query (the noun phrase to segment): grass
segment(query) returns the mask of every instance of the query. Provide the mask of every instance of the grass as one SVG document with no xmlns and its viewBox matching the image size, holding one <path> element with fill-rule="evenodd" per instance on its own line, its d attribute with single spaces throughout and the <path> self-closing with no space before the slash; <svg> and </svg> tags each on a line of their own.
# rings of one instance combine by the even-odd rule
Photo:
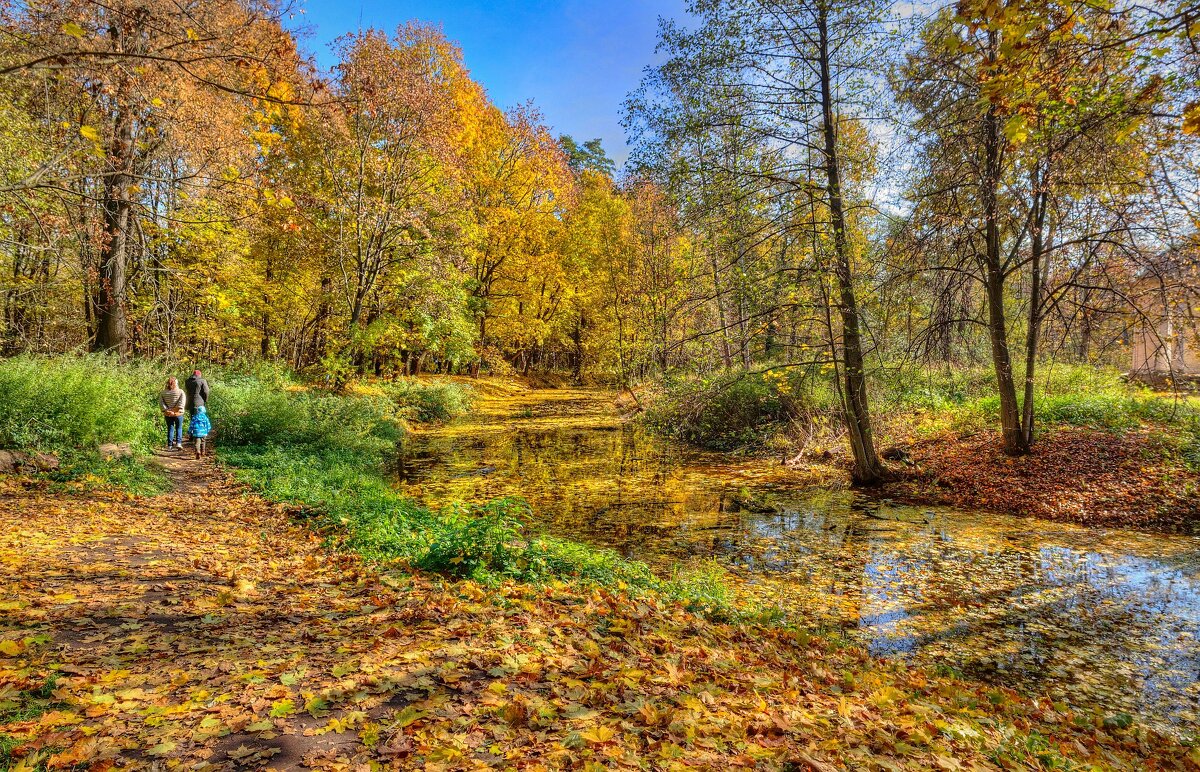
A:
<svg viewBox="0 0 1200 772">
<path fill-rule="evenodd" d="M 0 734 L 0 769 L 6 770 L 10 769 L 15 760 L 12 752 L 24 742 L 10 735 L 4 734 Z"/>
<path fill-rule="evenodd" d="M 705 379 L 685 379 L 670 383 L 647 410 L 644 419 L 657 433 L 715 450 L 773 451 L 804 443 L 812 450 L 838 442 L 840 418 L 830 372 L 814 368 L 776 368 L 772 370 L 724 373 Z M 1193 469 L 1200 469 L 1200 401 L 1193 398 L 1174 399 L 1125 380 L 1115 369 L 1058 364 L 1043 365 L 1035 385 L 1035 419 L 1039 427 L 1078 426 L 1113 432 L 1147 428 L 1162 434 L 1163 448 Z M 870 380 L 871 409 L 880 445 L 949 432 L 965 433 L 998 427 L 999 405 L 993 373 L 987 367 L 940 368 L 905 366 L 877 370 Z"/>
<path fill-rule="evenodd" d="M 0 361 L 0 446 L 33 450 L 75 458 L 93 455 L 99 446 L 106 443 L 129 443 L 139 450 L 148 448 L 152 441 L 157 410 L 155 400 L 165 378 L 161 368 L 152 363 L 124 366 L 104 357 L 62 357 L 48 360 L 32 357 L 18 357 Z"/>
<path fill-rule="evenodd" d="M 19 692 L 6 699 L 0 699 L 0 723 L 20 722 L 35 719 L 54 708 L 56 704 L 53 695 L 56 685 L 56 678 L 52 676 L 35 689 Z"/>
<path fill-rule="evenodd" d="M 385 384 L 382 388 L 384 393 L 396 404 L 404 406 L 410 419 L 422 422 L 445 421 L 467 413 L 471 407 L 472 393 L 468 389 L 458 384 L 447 381 L 436 381 L 424 382 L 412 379 L 404 379 Z"/>
<path fill-rule="evenodd" d="M 52 710 L 61 707 L 52 694 L 56 688 L 56 677 L 52 675 L 36 688 L 17 692 L 8 692 L 7 696 L 0 697 L 0 724 L 5 724 L 32 721 Z M 18 760 L 15 756 L 14 751 L 29 741 L 7 734 L 0 733 L 0 770 L 10 770 Z M 43 749 L 42 753 L 34 755 L 32 762 L 28 757 L 24 757 L 25 769 L 46 769 L 46 760 L 53 749 Z"/>
<path fill-rule="evenodd" d="M 80 480 L 118 486 L 142 495 L 164 491 L 164 477 L 147 467 L 138 459 L 147 455 L 158 437 L 159 425 L 157 395 L 165 381 L 165 367 L 155 362 L 124 364 L 103 356 L 43 358 L 24 356 L 0 361 L 0 447 L 49 454 L 60 460 L 61 468 L 49 476 L 56 481 Z M 101 460 L 99 447 L 106 444 L 129 444 L 135 458 L 112 463 Z"/>
</svg>

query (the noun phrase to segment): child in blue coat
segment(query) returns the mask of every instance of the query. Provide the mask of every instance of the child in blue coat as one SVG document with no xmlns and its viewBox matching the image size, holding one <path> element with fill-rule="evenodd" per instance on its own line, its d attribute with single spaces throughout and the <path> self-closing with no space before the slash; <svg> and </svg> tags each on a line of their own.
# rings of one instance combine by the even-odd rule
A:
<svg viewBox="0 0 1200 772">
<path fill-rule="evenodd" d="M 206 411 L 205 405 L 197 406 L 190 420 L 189 431 L 190 435 L 195 441 L 195 457 L 199 459 L 205 454 L 206 438 L 210 434 L 212 426 Z"/>
</svg>

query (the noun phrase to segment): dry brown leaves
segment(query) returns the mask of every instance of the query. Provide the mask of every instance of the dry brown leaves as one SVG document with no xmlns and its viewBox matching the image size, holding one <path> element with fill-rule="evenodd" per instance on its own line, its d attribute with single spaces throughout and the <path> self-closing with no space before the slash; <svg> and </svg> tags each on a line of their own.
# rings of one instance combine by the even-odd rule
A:
<svg viewBox="0 0 1200 772">
<path fill-rule="evenodd" d="M 1197 769 L 1188 749 L 1139 729 L 1107 731 L 1046 703 L 1029 702 L 1008 691 L 937 678 L 802 634 L 710 624 L 674 607 L 603 590 L 447 583 L 433 577 L 381 573 L 350 556 L 333 554 L 274 507 L 222 486 L 137 501 L 118 495 L 56 493 L 0 477 L 0 558 L 4 571 L 0 657 L 0 732 L 14 738 L 15 768 L 264 769 L 548 769 L 794 768 L 811 770 L 1028 768 L 1066 758 L 1106 769 Z M 15 711 L 34 692 L 46 695 L 34 712 Z M 1047 739 L 1030 745 L 1033 730 Z"/>
<path fill-rule="evenodd" d="M 1194 492 L 1200 487 L 1200 476 L 1165 461 L 1153 433 L 1144 432 L 1112 433 L 1093 429 L 1060 427 L 1040 438 L 1030 455 L 1016 458 L 1003 455 L 997 432 L 984 432 L 961 439 L 950 434 L 915 444 L 910 451 L 919 472 L 911 479 L 889 485 L 889 494 L 911 499 L 1098 526 L 1128 526 L 1185 527 L 1200 520 L 1200 500 Z"/>
</svg>

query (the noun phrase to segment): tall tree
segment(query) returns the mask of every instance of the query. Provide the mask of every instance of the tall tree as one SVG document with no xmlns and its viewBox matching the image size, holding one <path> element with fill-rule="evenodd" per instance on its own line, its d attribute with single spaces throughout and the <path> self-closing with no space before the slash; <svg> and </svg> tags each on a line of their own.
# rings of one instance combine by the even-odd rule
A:
<svg viewBox="0 0 1200 772">
<path fill-rule="evenodd" d="M 348 339 L 352 344 L 362 327 L 370 299 L 391 269 L 414 258 L 429 238 L 428 227 L 451 155 L 453 90 L 461 68 L 459 52 L 433 27 L 411 24 L 400 27 L 393 39 L 373 29 L 342 37 L 336 45 L 341 58 L 335 72 L 340 111 L 329 127 L 340 134 L 327 139 L 321 162 L 334 223 L 330 233 L 336 266 L 343 276 L 348 310 Z"/>
<path fill-rule="evenodd" d="M 1144 158 L 1127 152 L 1159 91 L 1153 81 L 1137 82 L 1127 25 L 1111 11 L 1068 3 L 1025 2 L 1002 6 L 969 0 L 959 4 L 957 14 L 944 12 L 928 24 L 922 49 L 909 59 L 904 86 L 905 98 L 919 113 L 915 128 L 924 146 L 917 214 L 942 229 L 954 229 L 953 247 L 966 255 L 984 291 L 985 323 L 997 385 L 1004 452 L 1014 455 L 1028 453 L 1034 440 L 1034 381 L 1044 314 L 1060 297 L 1047 283 L 1055 274 L 1052 261 L 1065 265 L 1072 247 L 1115 238 L 1126 227 L 1120 207 L 1107 206 L 1114 219 L 1071 218 L 1072 212 L 1094 211 L 1080 205 L 1089 198 L 1106 197 L 1110 202 L 1136 194 L 1145 175 Z M 1023 320 L 1013 315 L 1013 286 L 1023 291 L 1026 311 Z M 1013 332 L 1024 327 L 1023 357 L 1015 361 L 1012 351 Z M 1018 389 L 1017 361 L 1025 383 Z"/>
<path fill-rule="evenodd" d="M 264 82 L 269 85 L 276 67 L 295 67 L 294 58 L 283 62 L 285 52 L 293 53 L 279 23 L 281 9 L 272 3 L 249 0 L 166 2 L 159 0 L 121 0 L 112 4 L 81 0 L 57 0 L 47 3 L 4 5 L 1 13 L 6 28 L 21 30 L 4 48 L 0 74 L 7 78 L 46 79 L 49 87 L 61 92 L 72 88 L 79 96 L 80 134 L 95 144 L 102 158 L 96 190 L 79 193 L 96 202 L 99 215 L 94 238 L 97 274 L 88 311 L 95 316 L 91 345 L 95 350 L 127 352 L 130 341 L 127 316 L 129 309 L 128 286 L 132 241 L 138 233 L 139 190 L 148 172 L 148 153 L 172 127 L 167 120 L 170 96 L 186 88 L 192 98 L 220 95 L 265 96 Z M 25 190 L 45 183 L 43 173 L 34 173 L 22 183 Z"/>
<path fill-rule="evenodd" d="M 744 266 L 745 257 L 775 237 L 785 246 L 796 242 L 795 227 L 815 228 L 813 257 L 833 280 L 837 318 L 829 333 L 857 484 L 871 484 L 881 479 L 885 472 L 874 447 L 855 266 L 860 261 L 847 212 L 847 178 L 843 156 L 848 126 L 868 117 L 868 92 L 860 76 L 865 59 L 880 56 L 884 30 L 882 9 L 872 4 L 800 0 L 779 3 L 756 0 L 704 0 L 689 7 L 700 23 L 693 31 L 666 24 L 662 44 L 671 56 L 632 103 L 631 123 L 643 125 L 643 142 L 671 160 L 679 180 L 678 142 L 663 142 L 664 138 L 718 139 L 724 146 L 716 153 L 703 151 L 683 170 L 701 179 L 726 177 L 731 184 L 730 199 L 743 213 L 727 230 L 736 267 L 731 277 L 739 283 L 751 275 Z M 739 286 L 728 309 L 718 301 L 718 325 L 723 332 L 758 317 Z M 833 247 L 827 262 L 820 253 L 826 240 Z M 749 347 L 741 342 L 743 366 L 749 365 Z M 819 217 L 797 215 L 805 210 L 821 213 Z M 757 197 L 761 207 L 745 207 Z"/>
</svg>

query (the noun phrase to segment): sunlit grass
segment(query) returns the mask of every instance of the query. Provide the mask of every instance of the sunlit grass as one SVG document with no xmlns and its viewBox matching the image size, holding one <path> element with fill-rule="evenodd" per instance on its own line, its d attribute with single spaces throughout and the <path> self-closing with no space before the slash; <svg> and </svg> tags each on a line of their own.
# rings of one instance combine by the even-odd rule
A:
<svg viewBox="0 0 1200 772">
<path fill-rule="evenodd" d="M 801 446 L 815 452 L 836 445 L 841 432 L 840 413 L 831 371 L 818 368 L 791 368 L 781 365 L 773 369 L 760 367 L 749 373 L 729 372 L 703 379 L 688 378 L 668 383 L 652 402 L 643 420 L 659 433 L 709 449 L 774 453 Z M 1113 432 L 1147 428 L 1169 434 L 1180 458 L 1200 469 L 1200 396 L 1158 392 L 1126 378 L 1113 368 L 1055 364 L 1042 366 L 1035 381 L 1035 421 L 1040 429 L 1074 425 Z M 966 433 L 998 428 L 999 404 L 993 371 L 986 367 L 921 367 L 907 365 L 873 370 L 869 383 L 872 416 L 879 444 L 904 442 L 949 432 Z"/>
</svg>

